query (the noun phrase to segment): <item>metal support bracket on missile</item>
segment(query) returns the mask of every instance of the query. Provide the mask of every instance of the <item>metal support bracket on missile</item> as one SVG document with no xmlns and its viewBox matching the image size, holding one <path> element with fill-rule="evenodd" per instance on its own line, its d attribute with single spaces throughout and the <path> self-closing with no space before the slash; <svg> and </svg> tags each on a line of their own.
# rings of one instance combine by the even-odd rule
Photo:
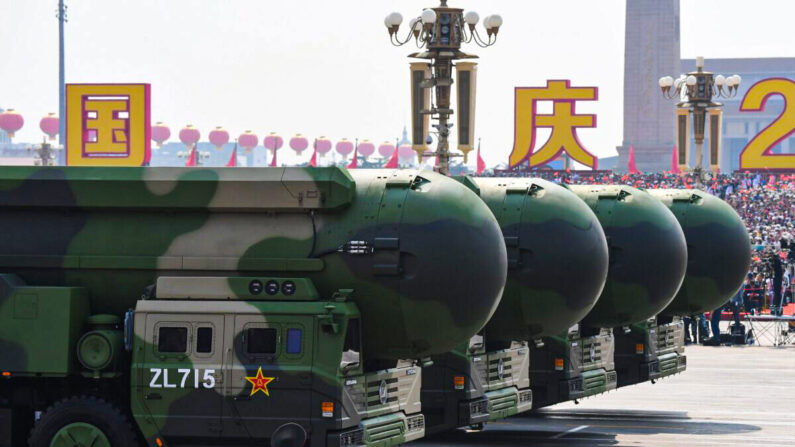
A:
<svg viewBox="0 0 795 447">
<path fill-rule="evenodd" d="M 660 325 L 655 317 L 643 322 L 632 325 L 630 333 L 615 333 L 615 363 L 618 376 L 618 388 L 648 381 L 654 381 L 683 372 L 686 368 L 686 357 L 684 353 L 684 324 L 681 318 L 675 317 L 670 322 Z"/>
</svg>

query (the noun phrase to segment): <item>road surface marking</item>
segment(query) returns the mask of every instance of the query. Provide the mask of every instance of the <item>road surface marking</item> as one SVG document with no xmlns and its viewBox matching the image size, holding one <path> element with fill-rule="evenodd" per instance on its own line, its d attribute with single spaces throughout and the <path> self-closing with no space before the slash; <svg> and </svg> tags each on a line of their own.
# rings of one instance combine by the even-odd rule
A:
<svg viewBox="0 0 795 447">
<path fill-rule="evenodd" d="M 589 425 L 582 425 L 577 427 L 576 427 L 569 430 L 565 432 L 558 433 L 558 434 L 551 437 L 550 439 L 558 439 L 569 434 L 571 434 L 582 430 L 589 427 L 587 426 Z"/>
</svg>

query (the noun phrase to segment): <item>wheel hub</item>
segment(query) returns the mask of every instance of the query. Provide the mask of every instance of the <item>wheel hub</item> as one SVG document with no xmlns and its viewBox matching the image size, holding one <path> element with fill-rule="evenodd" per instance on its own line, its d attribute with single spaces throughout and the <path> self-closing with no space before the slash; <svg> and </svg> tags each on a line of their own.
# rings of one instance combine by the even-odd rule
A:
<svg viewBox="0 0 795 447">
<path fill-rule="evenodd" d="M 92 424 L 80 422 L 76 422 L 67 425 L 61 428 L 53 437 L 49 447 L 113 447 L 108 439 L 102 431 Z"/>
</svg>

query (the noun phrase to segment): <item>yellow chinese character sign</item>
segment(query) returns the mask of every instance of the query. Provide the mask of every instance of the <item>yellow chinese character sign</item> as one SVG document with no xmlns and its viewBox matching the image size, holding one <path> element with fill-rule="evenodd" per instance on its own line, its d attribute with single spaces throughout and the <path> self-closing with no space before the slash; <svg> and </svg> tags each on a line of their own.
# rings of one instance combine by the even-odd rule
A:
<svg viewBox="0 0 795 447">
<path fill-rule="evenodd" d="M 72 166 L 141 166 L 149 163 L 151 146 L 150 137 L 150 84 L 66 84 L 66 164 Z"/>
<path fill-rule="evenodd" d="M 514 146 L 508 163 L 512 168 L 528 161 L 530 168 L 546 164 L 554 160 L 564 152 L 568 154 L 571 159 L 596 170 L 597 158 L 586 150 L 580 142 L 577 135 L 577 128 L 594 128 L 596 124 L 596 115 L 576 114 L 575 101 L 592 101 L 598 99 L 598 87 L 570 87 L 570 80 L 548 80 L 546 87 L 516 87 L 515 92 L 515 133 Z M 551 128 L 549 139 L 536 150 L 536 136 L 538 128 Z M 537 101 L 551 101 L 553 106 L 552 114 L 538 114 L 537 109 Z"/>
</svg>

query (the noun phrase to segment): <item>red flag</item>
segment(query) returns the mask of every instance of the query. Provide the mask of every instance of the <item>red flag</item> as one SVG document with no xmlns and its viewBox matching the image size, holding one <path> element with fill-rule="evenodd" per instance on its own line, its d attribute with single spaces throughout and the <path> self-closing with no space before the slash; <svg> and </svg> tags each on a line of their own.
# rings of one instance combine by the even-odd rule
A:
<svg viewBox="0 0 795 447">
<path fill-rule="evenodd" d="M 197 166 L 197 156 L 196 149 L 197 143 L 194 143 L 189 156 L 185 164 L 186 167 L 193 167 Z"/>
<path fill-rule="evenodd" d="M 276 167 L 277 165 L 277 151 L 275 148 L 273 151 L 273 157 L 271 162 L 269 166 L 272 167 Z"/>
<path fill-rule="evenodd" d="M 628 160 L 628 172 L 631 174 L 635 174 L 639 173 L 639 172 L 636 167 L 635 156 L 634 147 L 635 146 L 631 145 Z"/>
<path fill-rule="evenodd" d="M 352 161 L 347 165 L 347 169 L 354 169 L 358 168 L 358 157 L 357 159 L 358 153 L 358 144 L 355 149 Z"/>
<path fill-rule="evenodd" d="M 309 162 L 309 166 L 313 167 L 317 167 L 317 158 L 316 141 L 314 145 L 313 144 L 314 151 L 313 149 L 313 154 Z"/>
<path fill-rule="evenodd" d="M 237 143 L 236 143 L 233 149 L 232 155 L 226 165 L 226 167 L 236 167 L 237 165 Z"/>
<path fill-rule="evenodd" d="M 476 171 L 477 175 L 481 175 L 485 170 L 486 168 L 486 164 L 482 157 L 481 156 L 480 146 L 478 147 L 477 156 L 477 169 Z"/>
<path fill-rule="evenodd" d="M 397 147 L 396 147 L 392 155 L 385 165 L 383 167 L 387 169 L 394 169 L 398 168 L 398 152 Z"/>
<path fill-rule="evenodd" d="M 673 148 L 671 162 L 671 172 L 676 174 L 680 174 L 681 172 L 679 165 L 678 158 L 678 149 L 676 145 L 674 145 Z"/>
</svg>

